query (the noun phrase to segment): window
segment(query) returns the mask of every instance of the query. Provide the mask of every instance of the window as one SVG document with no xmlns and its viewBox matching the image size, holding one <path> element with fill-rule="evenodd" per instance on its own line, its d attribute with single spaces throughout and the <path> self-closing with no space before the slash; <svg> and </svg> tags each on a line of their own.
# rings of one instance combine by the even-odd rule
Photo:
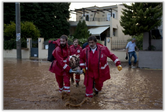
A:
<svg viewBox="0 0 166 112">
<path fill-rule="evenodd" d="M 113 18 L 115 18 L 115 14 L 113 14 Z"/>
<path fill-rule="evenodd" d="M 115 18 L 116 18 L 116 13 L 114 11 L 112 17 Z"/>
<path fill-rule="evenodd" d="M 107 21 L 110 21 L 111 13 L 107 13 Z"/>
<path fill-rule="evenodd" d="M 113 36 L 117 36 L 117 29 L 113 28 Z"/>
<path fill-rule="evenodd" d="M 85 16 L 85 20 L 88 21 L 89 21 L 89 14 L 86 14 Z"/>
</svg>

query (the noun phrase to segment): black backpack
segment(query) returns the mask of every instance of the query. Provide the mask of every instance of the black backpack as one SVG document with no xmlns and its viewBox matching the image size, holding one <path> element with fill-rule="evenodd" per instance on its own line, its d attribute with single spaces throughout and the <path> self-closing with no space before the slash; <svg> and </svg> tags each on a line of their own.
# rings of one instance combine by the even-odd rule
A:
<svg viewBox="0 0 166 112">
<path fill-rule="evenodd" d="M 48 56 L 47 61 L 53 62 L 51 61 L 55 60 L 54 56 L 52 54 L 53 50 L 57 47 L 56 44 L 52 43 L 54 42 L 53 41 L 49 42 L 48 52 Z"/>
</svg>

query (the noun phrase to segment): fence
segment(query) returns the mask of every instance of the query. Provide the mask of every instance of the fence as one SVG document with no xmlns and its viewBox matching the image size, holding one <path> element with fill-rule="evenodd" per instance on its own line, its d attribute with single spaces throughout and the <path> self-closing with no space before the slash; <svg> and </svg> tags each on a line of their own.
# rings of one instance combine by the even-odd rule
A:
<svg viewBox="0 0 166 112">
<path fill-rule="evenodd" d="M 125 48 L 127 44 L 127 40 L 112 40 L 111 43 L 111 48 L 112 50 L 116 50 L 125 49 Z"/>
</svg>

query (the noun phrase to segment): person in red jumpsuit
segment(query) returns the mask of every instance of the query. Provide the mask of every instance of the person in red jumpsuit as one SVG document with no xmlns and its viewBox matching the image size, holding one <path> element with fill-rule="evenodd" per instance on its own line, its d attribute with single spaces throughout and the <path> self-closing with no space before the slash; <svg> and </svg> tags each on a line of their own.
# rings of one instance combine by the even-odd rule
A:
<svg viewBox="0 0 166 112">
<path fill-rule="evenodd" d="M 70 55 L 75 55 L 73 54 L 78 55 L 80 56 L 81 51 L 82 53 L 82 48 L 81 48 L 79 44 L 78 46 L 78 39 L 74 39 L 73 43 L 74 44 L 70 46 Z M 79 86 L 80 76 L 80 74 L 75 74 L 76 86 L 77 88 Z M 72 73 L 71 78 L 72 82 L 74 83 L 73 75 Z"/>
<path fill-rule="evenodd" d="M 84 82 L 85 88 L 86 86 L 86 91 L 85 95 L 87 98 L 92 97 L 93 97 L 93 85 L 94 86 L 94 94 L 97 95 L 99 91 L 101 91 L 103 86 L 103 82 L 109 79 L 110 79 L 110 71 L 109 66 L 107 61 L 107 57 L 108 57 L 114 62 L 117 67 L 119 71 L 122 70 L 121 62 L 120 61 L 117 56 L 116 56 L 112 53 L 109 50 L 106 46 L 97 45 L 97 40 L 95 36 L 90 36 L 88 39 L 89 47 L 87 47 L 83 49 L 81 54 L 80 55 L 80 66 L 83 70 L 85 74 Z M 95 85 L 92 83 L 95 82 Z"/>
<path fill-rule="evenodd" d="M 60 38 L 60 42 L 59 46 L 57 46 L 54 50 L 52 54 L 54 56 L 55 60 L 54 60 L 52 65 L 50 67 L 49 71 L 53 72 L 54 73 L 55 73 L 56 80 L 58 84 L 59 88 L 59 92 L 61 93 L 63 91 L 69 93 L 70 93 L 70 73 L 68 73 L 72 70 L 70 66 L 69 65 L 69 60 L 70 50 L 67 43 L 67 37 L 66 35 L 62 35 Z"/>
</svg>

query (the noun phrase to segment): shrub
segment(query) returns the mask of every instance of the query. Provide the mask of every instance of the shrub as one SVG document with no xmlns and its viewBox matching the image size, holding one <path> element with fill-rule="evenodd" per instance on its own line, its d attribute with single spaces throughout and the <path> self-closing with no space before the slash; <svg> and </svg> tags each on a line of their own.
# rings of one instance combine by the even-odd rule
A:
<svg viewBox="0 0 166 112">
<path fill-rule="evenodd" d="M 40 32 L 36 26 L 31 22 L 25 21 L 27 22 L 22 22 L 21 25 L 21 37 L 26 39 L 27 38 L 32 38 L 33 40 L 37 40 L 38 37 L 40 37 Z"/>
<path fill-rule="evenodd" d="M 25 38 L 24 39 L 28 38 L 32 38 L 33 40 L 37 40 L 38 37 L 40 37 L 40 32 L 36 26 L 31 22 L 25 21 L 27 22 L 21 22 L 21 38 Z M 12 23 L 6 25 L 5 23 L 4 28 L 4 40 L 6 40 L 15 39 L 16 37 L 16 24 L 14 22 L 10 22 Z"/>
<path fill-rule="evenodd" d="M 25 48 L 27 46 L 26 43 L 26 39 L 28 38 L 32 38 L 33 40 L 37 40 L 38 37 L 40 37 L 40 32 L 36 26 L 31 22 L 27 22 L 27 21 L 25 22 L 21 22 L 21 46 Z M 15 49 L 16 47 L 16 24 L 14 22 L 10 22 L 10 24 L 4 24 L 4 49 Z"/>
<path fill-rule="evenodd" d="M 8 40 L 4 40 L 4 50 L 7 50 L 16 49 L 16 39 L 12 39 Z M 26 39 L 22 38 L 24 39 L 21 39 L 21 47 L 23 48 L 27 48 L 27 44 Z"/>
</svg>

